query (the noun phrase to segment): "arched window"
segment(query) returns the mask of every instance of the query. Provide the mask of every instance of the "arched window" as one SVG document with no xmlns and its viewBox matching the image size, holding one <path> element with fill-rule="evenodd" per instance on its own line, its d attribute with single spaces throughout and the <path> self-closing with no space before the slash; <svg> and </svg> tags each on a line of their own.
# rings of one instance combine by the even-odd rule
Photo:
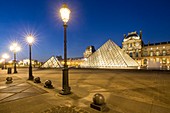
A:
<svg viewBox="0 0 170 113">
<path fill-rule="evenodd" d="M 150 51 L 150 56 L 153 56 L 153 51 Z"/>
<path fill-rule="evenodd" d="M 166 62 L 166 58 L 163 58 L 162 61 L 163 64 L 167 63 Z"/>
<path fill-rule="evenodd" d="M 138 57 L 138 52 L 136 52 L 136 57 Z"/>
<path fill-rule="evenodd" d="M 144 64 L 147 64 L 147 59 L 144 59 Z"/>
<path fill-rule="evenodd" d="M 166 54 L 166 50 L 163 50 L 162 53 L 163 56 L 167 55 Z"/>
<path fill-rule="evenodd" d="M 159 56 L 160 53 L 158 49 L 156 52 L 156 56 Z"/>
<path fill-rule="evenodd" d="M 132 56 L 132 52 L 131 51 L 129 55 L 130 55 L 131 58 Z"/>
</svg>

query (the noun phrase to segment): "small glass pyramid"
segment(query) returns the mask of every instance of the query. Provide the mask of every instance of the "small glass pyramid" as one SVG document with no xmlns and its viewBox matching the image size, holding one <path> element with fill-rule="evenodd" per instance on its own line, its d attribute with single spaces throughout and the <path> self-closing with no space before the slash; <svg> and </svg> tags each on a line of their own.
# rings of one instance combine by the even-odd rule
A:
<svg viewBox="0 0 170 113">
<path fill-rule="evenodd" d="M 58 60 L 56 57 L 53 56 L 47 60 L 41 67 L 44 68 L 58 68 L 62 67 L 62 65 Z"/>
</svg>

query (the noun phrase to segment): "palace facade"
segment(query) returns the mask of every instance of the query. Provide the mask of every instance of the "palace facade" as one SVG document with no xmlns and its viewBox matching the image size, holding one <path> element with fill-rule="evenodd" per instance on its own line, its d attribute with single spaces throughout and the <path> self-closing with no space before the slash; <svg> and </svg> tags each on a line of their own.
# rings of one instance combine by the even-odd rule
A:
<svg viewBox="0 0 170 113">
<path fill-rule="evenodd" d="M 170 41 L 165 42 L 153 43 L 144 44 L 143 40 L 142 39 L 142 31 L 139 32 L 141 33 L 133 32 L 127 34 L 129 35 L 124 35 L 124 38 L 122 44 L 122 49 L 131 57 L 142 67 L 151 68 L 169 69 L 170 67 Z"/>
</svg>

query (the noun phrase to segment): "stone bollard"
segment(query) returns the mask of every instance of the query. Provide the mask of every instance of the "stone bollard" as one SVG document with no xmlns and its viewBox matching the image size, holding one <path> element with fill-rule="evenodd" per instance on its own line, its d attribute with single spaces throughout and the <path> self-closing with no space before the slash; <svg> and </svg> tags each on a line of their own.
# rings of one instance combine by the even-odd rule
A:
<svg viewBox="0 0 170 113">
<path fill-rule="evenodd" d="M 51 88 L 52 90 L 53 86 L 51 80 L 46 80 L 45 83 L 44 87 L 47 88 Z"/>
<path fill-rule="evenodd" d="M 105 99 L 103 95 L 98 93 L 96 93 L 93 97 L 93 103 L 90 104 L 90 107 L 97 110 L 102 111 L 104 111 L 106 107 Z"/>
<path fill-rule="evenodd" d="M 7 77 L 6 80 L 6 84 L 12 83 L 13 81 L 12 82 L 12 77 Z"/>
<path fill-rule="evenodd" d="M 41 83 L 40 78 L 41 77 L 38 77 L 34 78 L 34 83 Z"/>
</svg>

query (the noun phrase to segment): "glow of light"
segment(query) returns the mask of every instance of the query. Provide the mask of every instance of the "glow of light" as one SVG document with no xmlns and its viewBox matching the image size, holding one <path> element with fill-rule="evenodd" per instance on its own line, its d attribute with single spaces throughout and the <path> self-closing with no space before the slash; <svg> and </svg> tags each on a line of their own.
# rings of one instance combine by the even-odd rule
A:
<svg viewBox="0 0 170 113">
<path fill-rule="evenodd" d="M 10 63 L 12 63 L 12 61 L 7 62 Z"/>
<path fill-rule="evenodd" d="M 24 42 L 26 46 L 27 44 L 32 45 L 28 43 L 27 38 L 28 37 L 32 36 L 34 39 L 33 38 L 33 43 L 31 43 L 37 46 L 38 42 L 38 39 L 37 38 L 39 35 L 37 30 L 33 28 L 33 29 L 28 26 L 28 27 L 23 28 L 23 31 L 21 31 L 21 34 L 23 38 L 24 36 L 23 40 L 24 38 L 23 42 Z M 21 49 L 22 49 L 22 48 L 21 47 Z"/>
<path fill-rule="evenodd" d="M 27 41 L 31 46 L 34 42 L 34 37 L 32 35 L 28 35 L 26 38 Z"/>
<path fill-rule="evenodd" d="M 60 10 L 61 17 L 64 23 L 66 24 L 68 22 L 70 15 L 71 11 L 69 10 L 67 5 L 65 4 L 63 4 L 61 9 Z"/>
<path fill-rule="evenodd" d="M 138 66 L 138 69 L 140 69 L 140 66 Z"/>
<path fill-rule="evenodd" d="M 21 47 L 16 43 L 12 43 L 11 47 L 10 45 L 10 50 L 14 52 L 17 52 L 21 50 Z"/>
<path fill-rule="evenodd" d="M 87 61 L 87 58 L 84 58 L 85 61 Z"/>
<path fill-rule="evenodd" d="M 7 59 L 9 58 L 9 55 L 6 53 L 5 52 L 2 56 L 2 58 Z"/>
<path fill-rule="evenodd" d="M 4 59 L 1 59 L 0 62 L 1 63 L 5 61 Z"/>
</svg>

